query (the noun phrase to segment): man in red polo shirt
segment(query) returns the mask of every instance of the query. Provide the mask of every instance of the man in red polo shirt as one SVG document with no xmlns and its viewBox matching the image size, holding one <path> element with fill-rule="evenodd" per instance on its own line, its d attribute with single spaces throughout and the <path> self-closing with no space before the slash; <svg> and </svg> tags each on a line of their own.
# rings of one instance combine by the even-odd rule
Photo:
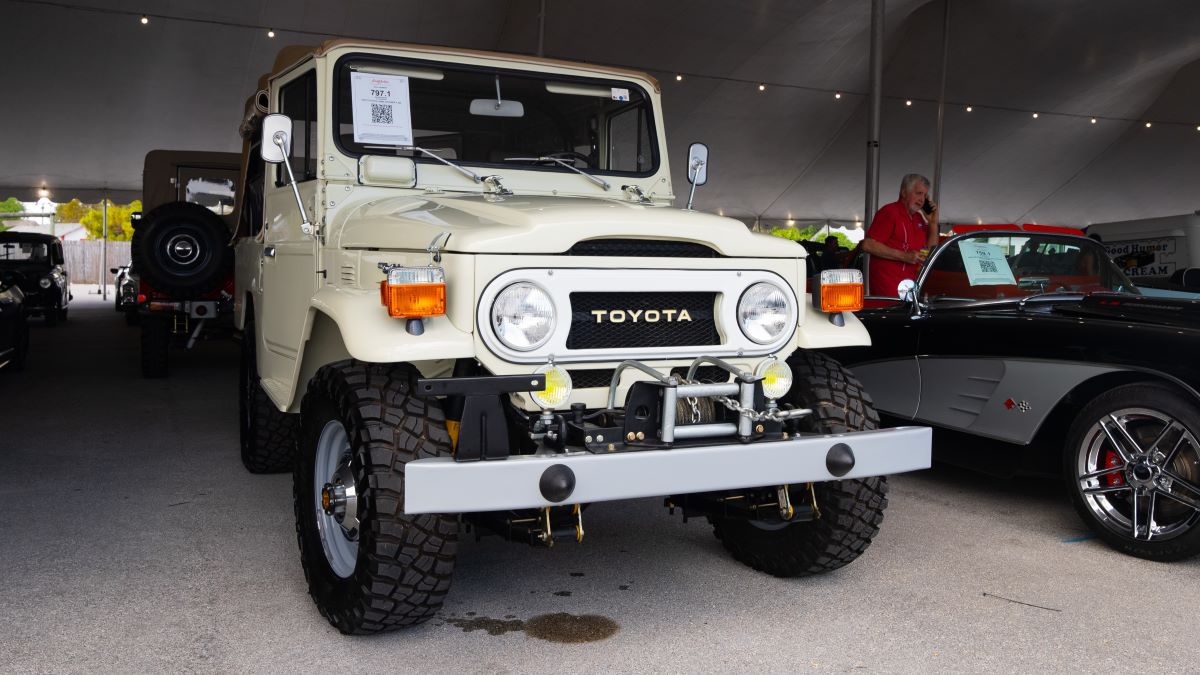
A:
<svg viewBox="0 0 1200 675">
<path fill-rule="evenodd" d="M 927 218 L 922 208 L 928 197 L 931 182 L 920 174 L 908 174 L 902 179 L 898 201 L 885 205 L 875 214 L 862 243 L 863 250 L 870 255 L 869 263 L 868 293 L 877 296 L 896 296 L 899 283 L 904 279 L 916 279 L 922 261 L 928 256 L 929 248 L 938 242 L 938 207 L 930 200 L 931 210 Z"/>
</svg>

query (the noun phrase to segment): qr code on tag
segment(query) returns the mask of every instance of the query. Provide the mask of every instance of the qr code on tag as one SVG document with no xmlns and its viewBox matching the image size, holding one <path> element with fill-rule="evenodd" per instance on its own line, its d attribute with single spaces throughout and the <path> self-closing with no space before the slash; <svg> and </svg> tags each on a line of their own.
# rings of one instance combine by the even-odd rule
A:
<svg viewBox="0 0 1200 675">
<path fill-rule="evenodd" d="M 996 264 L 994 261 L 986 260 L 979 260 L 981 272 L 986 273 L 997 273 L 998 269 Z"/>
<path fill-rule="evenodd" d="M 374 124 L 393 124 L 393 113 L 392 106 L 388 104 L 371 104 L 370 108 L 371 122 Z"/>
</svg>

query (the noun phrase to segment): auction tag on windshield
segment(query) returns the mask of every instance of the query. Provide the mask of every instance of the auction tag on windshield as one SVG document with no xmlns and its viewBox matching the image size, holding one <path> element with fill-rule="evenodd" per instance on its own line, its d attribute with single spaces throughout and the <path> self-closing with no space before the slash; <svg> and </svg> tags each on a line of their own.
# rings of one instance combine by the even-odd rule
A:
<svg viewBox="0 0 1200 675">
<path fill-rule="evenodd" d="M 612 100 L 621 101 L 627 101 L 630 99 L 629 88 L 619 88 L 613 87 L 611 90 L 611 96 Z"/>
<path fill-rule="evenodd" d="M 399 75 L 387 75 L 355 72 L 351 74 L 353 127 L 355 142 L 388 145 L 413 145 L 413 136 L 409 91 L 409 77 Z"/>
<path fill-rule="evenodd" d="M 1004 254 L 1004 249 L 1000 245 L 978 242 L 961 242 L 959 246 L 961 255 L 970 285 L 1015 285 L 1016 281 Z"/>
</svg>

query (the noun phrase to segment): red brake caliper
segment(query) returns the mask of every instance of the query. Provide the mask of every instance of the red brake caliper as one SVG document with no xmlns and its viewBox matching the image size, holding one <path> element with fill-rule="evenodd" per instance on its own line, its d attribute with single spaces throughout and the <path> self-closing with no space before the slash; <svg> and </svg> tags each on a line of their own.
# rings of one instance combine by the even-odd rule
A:
<svg viewBox="0 0 1200 675">
<path fill-rule="evenodd" d="M 1124 465 L 1117 453 L 1110 449 L 1105 449 L 1103 457 L 1103 468 L 1114 468 Z M 1102 483 L 1107 487 L 1117 487 L 1125 485 L 1124 476 L 1118 472 L 1114 472 L 1102 476 Z"/>
</svg>

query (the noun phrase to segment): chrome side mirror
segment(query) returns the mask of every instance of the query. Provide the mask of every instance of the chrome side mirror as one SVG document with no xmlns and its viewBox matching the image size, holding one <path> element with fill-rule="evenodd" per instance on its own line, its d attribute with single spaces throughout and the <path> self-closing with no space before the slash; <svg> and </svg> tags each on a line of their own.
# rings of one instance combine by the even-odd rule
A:
<svg viewBox="0 0 1200 675">
<path fill-rule="evenodd" d="M 290 160 L 290 139 L 292 128 L 292 121 L 288 116 L 280 114 L 272 114 L 265 117 L 262 124 L 262 140 L 260 146 L 260 153 L 263 160 L 268 163 L 275 164 L 281 164 L 285 169 L 302 219 L 301 230 L 304 235 L 312 235 L 314 231 L 308 217 L 296 183 Z"/>
<path fill-rule="evenodd" d="M 709 153 L 708 147 L 702 143 L 694 143 L 689 146 L 687 170 L 687 179 L 692 186 L 690 192 L 687 207 L 688 211 L 692 209 L 694 198 L 695 188 L 699 185 L 704 185 L 707 181 L 707 168 Z"/>
<path fill-rule="evenodd" d="M 898 284 L 897 291 L 898 297 L 905 302 L 912 302 L 915 298 L 916 282 L 911 279 L 904 279 Z"/>
<path fill-rule="evenodd" d="M 264 118 L 262 124 L 262 135 L 260 147 L 260 153 L 263 160 L 268 163 L 273 164 L 287 163 L 287 160 L 290 156 L 290 138 L 293 126 L 292 122 L 288 116 L 280 114 L 271 114 Z"/>
</svg>

